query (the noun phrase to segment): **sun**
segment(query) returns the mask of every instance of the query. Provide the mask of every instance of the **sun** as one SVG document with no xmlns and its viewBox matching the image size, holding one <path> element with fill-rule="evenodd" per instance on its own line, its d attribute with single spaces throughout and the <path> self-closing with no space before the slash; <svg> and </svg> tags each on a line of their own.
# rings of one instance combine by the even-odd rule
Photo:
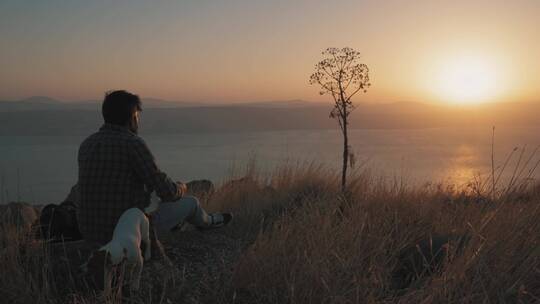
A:
<svg viewBox="0 0 540 304">
<path fill-rule="evenodd" d="M 462 104 L 476 104 L 489 101 L 498 95 L 499 88 L 497 85 L 498 81 L 498 77 L 496 65 L 487 58 L 482 56 L 461 56 L 444 61 L 439 70 L 439 76 L 437 80 L 438 87 L 436 89 L 440 98 L 449 103 Z"/>
</svg>

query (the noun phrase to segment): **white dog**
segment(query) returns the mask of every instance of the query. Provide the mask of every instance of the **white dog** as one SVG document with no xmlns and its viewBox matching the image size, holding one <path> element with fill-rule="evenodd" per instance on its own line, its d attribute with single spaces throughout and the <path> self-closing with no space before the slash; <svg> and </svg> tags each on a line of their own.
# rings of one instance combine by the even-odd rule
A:
<svg viewBox="0 0 540 304">
<path fill-rule="evenodd" d="M 103 286 L 106 292 L 111 288 L 111 277 L 108 272 L 111 267 L 117 265 L 126 260 L 130 270 L 130 289 L 135 291 L 139 289 L 140 281 L 144 260 L 149 260 L 151 257 L 151 245 L 149 235 L 149 221 L 146 214 L 137 208 L 130 208 L 121 215 L 114 230 L 112 240 L 92 254 L 85 268 L 91 270 L 98 285 Z M 153 200 L 149 207 L 144 209 L 147 214 L 154 212 L 159 205 L 158 201 Z M 144 251 L 144 256 L 141 248 L 141 244 Z"/>
</svg>

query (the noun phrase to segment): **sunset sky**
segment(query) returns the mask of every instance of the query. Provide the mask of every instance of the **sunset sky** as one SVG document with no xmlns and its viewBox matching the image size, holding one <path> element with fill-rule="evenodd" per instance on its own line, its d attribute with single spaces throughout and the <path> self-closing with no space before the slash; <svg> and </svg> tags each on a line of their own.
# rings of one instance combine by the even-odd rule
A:
<svg viewBox="0 0 540 304">
<path fill-rule="evenodd" d="M 329 99 L 318 95 L 318 89 L 307 82 L 324 48 L 349 46 L 361 52 L 363 60 L 370 68 L 372 86 L 368 93 L 356 97 L 360 101 L 381 102 L 404 101 L 441 102 L 540 101 L 540 0 L 497 1 L 439 1 L 435 0 L 409 1 L 405 0 L 381 1 L 298 1 L 238 0 L 216 1 L 2 1 L 0 5 L 0 100 L 24 98 L 35 95 L 44 95 L 64 100 L 100 99 L 106 90 L 123 88 L 144 96 L 171 100 L 224 102 L 303 99 L 317 101 Z"/>
</svg>

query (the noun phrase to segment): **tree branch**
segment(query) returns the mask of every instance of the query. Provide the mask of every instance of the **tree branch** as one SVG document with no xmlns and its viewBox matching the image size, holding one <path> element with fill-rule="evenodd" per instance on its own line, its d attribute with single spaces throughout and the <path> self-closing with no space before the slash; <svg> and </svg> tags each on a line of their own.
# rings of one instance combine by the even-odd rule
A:
<svg viewBox="0 0 540 304">
<path fill-rule="evenodd" d="M 332 70 L 330 66 L 331 74 L 329 73 L 328 72 L 325 67 L 321 67 L 322 70 L 331 78 L 337 81 L 337 80 L 333 75 L 334 72 Z"/>
<path fill-rule="evenodd" d="M 364 89 L 364 84 L 362 83 L 360 83 L 358 88 L 349 95 L 347 101 L 351 101 L 349 100 L 359 91 Z"/>
</svg>

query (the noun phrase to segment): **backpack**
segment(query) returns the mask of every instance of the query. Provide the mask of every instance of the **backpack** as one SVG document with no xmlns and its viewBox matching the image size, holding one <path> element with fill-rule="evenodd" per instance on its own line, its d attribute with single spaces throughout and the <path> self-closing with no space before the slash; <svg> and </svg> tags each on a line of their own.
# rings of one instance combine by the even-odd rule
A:
<svg viewBox="0 0 540 304">
<path fill-rule="evenodd" d="M 82 236 L 79 230 L 76 215 L 76 206 L 73 202 L 65 201 L 59 205 L 51 204 L 47 205 L 42 209 L 39 220 L 41 236 L 43 239 L 50 240 L 53 242 L 63 241 L 73 241 L 82 239 Z"/>
</svg>

